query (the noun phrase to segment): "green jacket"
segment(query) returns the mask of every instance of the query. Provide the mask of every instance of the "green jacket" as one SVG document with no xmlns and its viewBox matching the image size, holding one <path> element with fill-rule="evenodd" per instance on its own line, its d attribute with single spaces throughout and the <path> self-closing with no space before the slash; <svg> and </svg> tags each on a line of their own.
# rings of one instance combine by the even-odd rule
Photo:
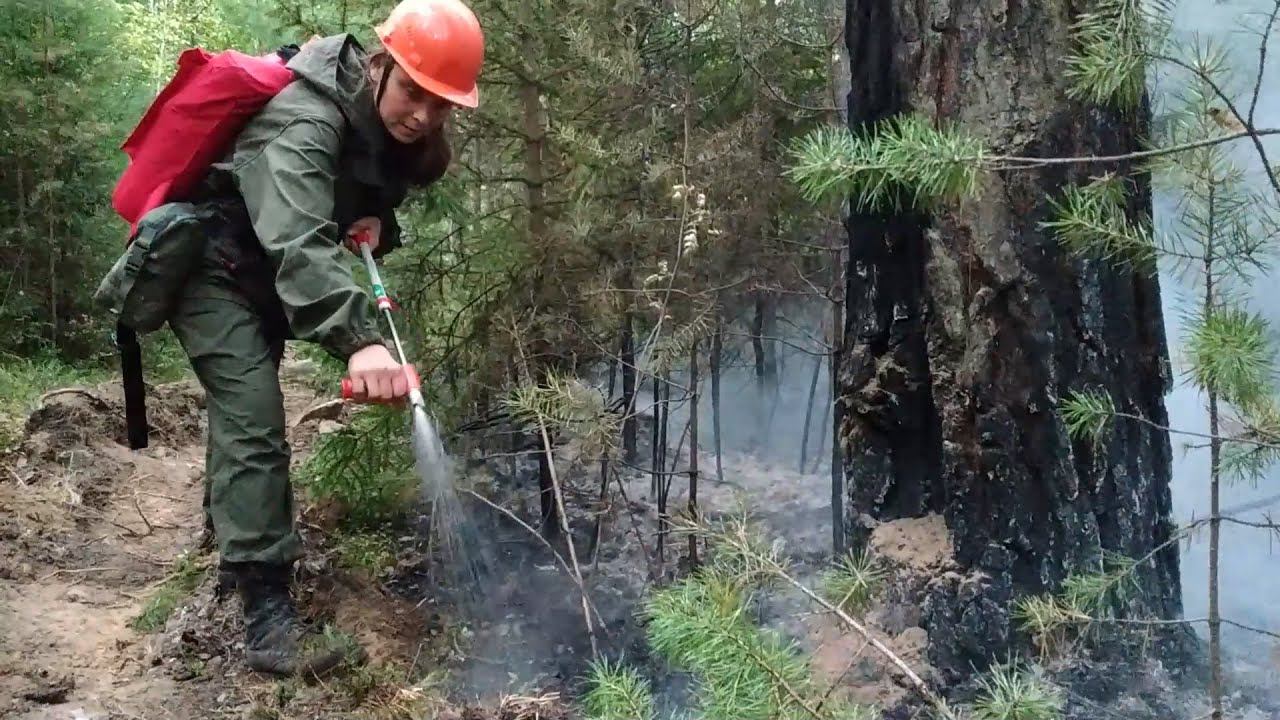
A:
<svg viewBox="0 0 1280 720">
<path fill-rule="evenodd" d="M 374 86 L 367 78 L 367 54 L 352 36 L 344 34 L 315 41 L 288 63 L 298 78 L 273 98 L 243 129 L 223 162 L 215 163 L 196 197 L 160 206 L 141 219 L 131 244 L 102 281 L 95 298 L 117 315 L 119 322 L 140 332 L 155 331 L 169 319 L 185 287 L 197 297 L 234 292 L 247 298 L 258 310 L 268 335 L 315 342 L 343 361 L 363 346 L 381 342 L 370 298 L 352 276 L 353 259 L 341 243 L 351 222 L 369 215 L 382 219 L 379 257 L 400 245 L 400 230 L 393 210 L 404 201 L 408 184 L 395 168 L 399 160 L 374 106 Z M 215 272 L 231 276 L 232 287 L 192 272 L 210 261 Z"/>
<path fill-rule="evenodd" d="M 353 37 L 344 33 L 315 41 L 287 64 L 300 78 L 277 95 L 242 131 L 228 160 L 215 164 L 210 183 L 215 186 L 230 182 L 243 199 L 251 227 L 275 272 L 275 286 L 292 338 L 318 343 L 343 361 L 363 346 L 382 341 L 367 293 L 353 280 L 350 255 L 341 244 L 348 226 L 362 216 L 378 216 L 383 223 L 378 256 L 398 246 L 400 230 L 393 210 L 403 201 L 408 187 L 389 167 L 386 150 L 391 141 L 374 107 L 374 88 L 366 72 L 367 54 Z"/>
</svg>

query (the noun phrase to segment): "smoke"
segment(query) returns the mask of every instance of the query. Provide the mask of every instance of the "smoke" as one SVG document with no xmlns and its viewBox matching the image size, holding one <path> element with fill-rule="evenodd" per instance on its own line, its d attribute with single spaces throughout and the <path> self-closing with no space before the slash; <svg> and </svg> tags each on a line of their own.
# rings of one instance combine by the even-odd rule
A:
<svg viewBox="0 0 1280 720">
<path fill-rule="evenodd" d="M 726 334 L 720 372 L 720 443 L 724 455 L 744 456 L 798 473 L 803 449 L 805 474 L 829 474 L 831 455 L 831 391 L 829 358 L 823 337 L 830 320 L 830 304 L 819 300 L 802 300 L 781 304 L 772 350 L 777 366 L 776 378 L 762 381 L 757 372 L 755 353 L 743 327 L 734 328 L 734 335 Z M 668 437 L 670 464 L 679 445 L 682 458 L 686 458 L 690 440 L 685 434 L 692 406 L 687 391 L 691 377 L 687 366 L 673 368 Z M 714 453 L 715 438 L 711 369 L 703 366 L 699 368 L 698 411 L 699 450 L 703 453 Z M 637 409 L 645 415 L 643 422 L 650 422 L 653 403 L 652 381 L 647 382 L 638 391 Z M 713 474 L 716 468 L 700 467 L 702 476 Z"/>
<path fill-rule="evenodd" d="M 1220 565 L 1222 616 L 1253 626 L 1274 629 L 1280 626 L 1280 610 L 1273 599 L 1280 595 L 1280 559 L 1275 556 L 1266 531 L 1223 524 Z M 1239 89 L 1236 98 L 1251 97 L 1258 66 L 1260 31 L 1274 3 L 1269 0 L 1182 0 L 1174 17 L 1174 32 L 1188 43 L 1197 37 L 1225 48 L 1233 66 L 1238 72 L 1229 91 Z M 1172 428 L 1203 433 L 1209 431 L 1205 397 L 1187 383 L 1186 368 L 1178 359 L 1183 346 L 1183 316 L 1198 300 L 1197 289 L 1185 280 L 1166 272 L 1161 277 L 1165 323 L 1177 386 L 1166 399 Z M 1190 437 L 1174 435 L 1173 498 L 1175 519 L 1182 523 L 1209 515 L 1209 449 L 1184 447 Z M 1265 513 L 1280 511 L 1280 468 L 1258 483 L 1232 482 L 1222 489 L 1223 510 L 1243 519 L 1261 521 Z M 1208 535 L 1204 531 L 1183 545 L 1181 564 L 1184 606 L 1186 617 L 1203 617 L 1207 614 L 1208 582 Z M 1280 126 L 1280 82 L 1276 81 L 1277 62 L 1269 61 L 1254 119 L 1259 128 Z M 1236 156 L 1260 190 L 1268 185 L 1255 149 L 1245 141 L 1236 142 Z M 1163 231 L 1174 229 L 1177 194 L 1159 190 L 1155 197 L 1156 226 Z M 1273 322 L 1280 321 L 1280 305 L 1255 291 L 1251 304 Z M 1255 638 L 1224 627 L 1224 641 L 1237 646 L 1258 642 Z M 1280 154 L 1280 144 L 1272 137 L 1263 140 L 1273 163 Z M 1157 88 L 1156 99 L 1169 99 L 1174 87 Z M 1265 289 L 1270 282 L 1261 281 L 1254 286 Z M 1202 624 L 1196 630 L 1207 637 L 1207 630 Z"/>
</svg>

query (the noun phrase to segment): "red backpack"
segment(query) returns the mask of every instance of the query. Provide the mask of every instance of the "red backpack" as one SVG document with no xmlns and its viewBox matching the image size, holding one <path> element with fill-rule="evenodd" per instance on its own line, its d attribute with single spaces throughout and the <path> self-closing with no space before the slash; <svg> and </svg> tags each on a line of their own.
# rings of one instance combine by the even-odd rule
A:
<svg viewBox="0 0 1280 720">
<path fill-rule="evenodd" d="M 113 190 L 112 207 L 130 225 L 127 243 L 132 243 L 139 221 L 151 210 L 168 202 L 185 200 L 204 178 L 211 164 L 223 158 L 231 144 L 251 118 L 296 77 L 285 65 L 286 58 L 297 52 L 297 46 L 287 46 L 276 53 L 256 58 L 230 49 L 214 54 L 199 48 L 188 49 L 179 56 L 177 72 L 157 96 L 121 148 L 131 159 Z M 148 435 L 141 353 L 135 330 L 118 322 L 115 339 L 120 352 L 128 441 L 133 450 L 148 446 Z"/>
<path fill-rule="evenodd" d="M 264 56 L 250 56 L 231 49 L 213 54 L 199 48 L 186 49 L 179 58 L 177 72 L 158 95 L 121 148 L 131 160 L 115 186 L 112 198 L 113 209 L 130 224 L 129 238 L 133 236 L 138 222 L 147 212 L 167 202 L 181 200 L 199 185 L 213 162 L 219 161 L 247 122 L 296 77 L 285 65 L 284 51 Z"/>
</svg>

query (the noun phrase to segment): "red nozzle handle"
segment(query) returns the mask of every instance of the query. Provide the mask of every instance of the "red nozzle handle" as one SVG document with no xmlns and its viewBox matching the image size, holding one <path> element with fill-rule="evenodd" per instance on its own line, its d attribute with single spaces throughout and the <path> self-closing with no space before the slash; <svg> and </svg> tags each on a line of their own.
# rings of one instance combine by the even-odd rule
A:
<svg viewBox="0 0 1280 720">
<path fill-rule="evenodd" d="M 371 235 L 369 230 L 360 230 L 352 234 L 351 239 L 356 245 L 369 244 L 371 243 Z"/>
<path fill-rule="evenodd" d="M 407 364 L 402 366 L 411 389 L 420 389 L 421 385 L 420 378 L 415 369 L 412 365 Z M 341 395 L 344 400 L 350 400 L 354 398 L 353 380 L 349 377 L 343 377 L 341 380 Z"/>
</svg>

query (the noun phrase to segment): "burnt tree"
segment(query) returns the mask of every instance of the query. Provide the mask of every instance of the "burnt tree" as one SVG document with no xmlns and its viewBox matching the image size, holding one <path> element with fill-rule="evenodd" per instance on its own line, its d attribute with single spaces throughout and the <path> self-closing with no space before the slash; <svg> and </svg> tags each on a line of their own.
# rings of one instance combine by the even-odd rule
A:
<svg viewBox="0 0 1280 720">
<path fill-rule="evenodd" d="M 1133 168 L 1085 164 L 987 174 L 981 182 L 981 198 L 933 212 L 856 213 L 848 219 L 847 311 L 838 378 L 838 411 L 847 497 L 845 526 L 852 541 L 862 541 L 875 522 L 937 513 L 946 519 L 958 562 L 977 582 L 955 582 L 930 592 L 921 622 L 929 632 L 931 661 L 956 675 L 1001 658 L 1011 642 L 1010 599 L 1026 593 L 1053 590 L 1072 569 L 1094 568 L 1103 549 L 1139 558 L 1171 538 L 1171 444 L 1166 434 L 1137 423 L 1118 423 L 1100 450 L 1072 441 L 1056 410 L 1069 391 L 1105 389 L 1120 409 L 1166 425 L 1164 401 L 1170 378 L 1157 279 L 1100 262 L 1075 259 L 1037 224 L 1050 218 L 1049 199 L 1069 183 L 1109 170 L 1126 173 Z M 866 133 L 876 121 L 908 111 L 957 125 L 1005 155 L 1083 156 L 1136 151 L 1147 128 L 1148 111 L 1124 114 L 1068 99 L 1062 69 L 1071 47 L 1070 27 L 1083 2 L 847 0 L 846 39 L 854 75 L 848 101 L 850 130 Z M 1167 618 L 1181 612 L 1177 548 L 1173 543 L 1141 570 L 1141 609 Z M 1146 180 L 1133 184 L 1129 211 L 1136 217 L 1152 213 Z"/>
</svg>

